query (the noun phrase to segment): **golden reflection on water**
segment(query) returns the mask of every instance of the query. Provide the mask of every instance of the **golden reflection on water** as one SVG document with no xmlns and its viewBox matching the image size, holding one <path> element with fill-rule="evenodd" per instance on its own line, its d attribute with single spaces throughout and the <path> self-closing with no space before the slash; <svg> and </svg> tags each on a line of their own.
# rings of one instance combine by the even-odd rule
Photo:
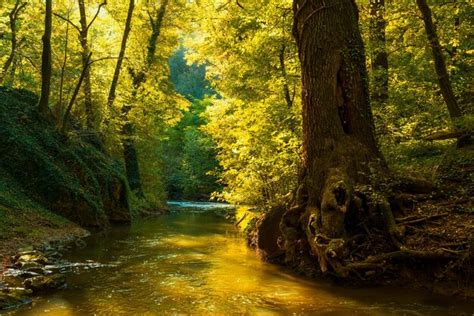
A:
<svg viewBox="0 0 474 316">
<path fill-rule="evenodd" d="M 48 297 L 37 299 L 32 308 L 20 310 L 19 315 L 176 315 L 190 314 L 197 315 L 420 315 L 456 315 L 470 307 L 455 310 L 448 306 L 422 304 L 427 295 L 396 289 L 368 289 L 364 290 L 348 289 L 307 281 L 279 267 L 261 262 L 232 225 L 221 218 L 209 213 L 188 213 L 182 212 L 154 220 L 136 224 L 130 229 L 125 228 L 115 229 L 106 237 L 98 236 L 90 241 L 90 246 L 71 255 L 70 260 L 83 261 L 90 259 L 104 263 L 115 263 L 117 267 L 86 271 L 71 276 L 69 280 L 70 288 L 66 291 L 55 293 Z"/>
</svg>

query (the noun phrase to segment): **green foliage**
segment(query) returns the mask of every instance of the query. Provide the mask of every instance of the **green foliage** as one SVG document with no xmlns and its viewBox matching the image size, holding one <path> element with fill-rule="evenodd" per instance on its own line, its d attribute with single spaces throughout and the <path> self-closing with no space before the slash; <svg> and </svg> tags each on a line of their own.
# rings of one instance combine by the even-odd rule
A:
<svg viewBox="0 0 474 316">
<path fill-rule="evenodd" d="M 422 21 L 419 16 L 415 1 L 402 0 L 404 1 L 386 1 L 385 19 L 387 23 L 386 30 L 386 49 L 389 60 L 389 99 L 387 104 L 383 106 L 373 104 L 373 110 L 379 139 L 384 146 L 396 147 L 399 142 L 404 141 L 410 143 L 412 139 L 419 139 L 436 131 L 448 129 L 451 125 L 446 106 L 439 90 L 432 53 Z M 467 1 L 463 0 L 459 1 L 445 2 L 435 0 L 429 2 L 450 75 L 450 78 L 460 105 L 466 114 L 472 113 L 473 109 L 472 98 L 472 84 L 468 78 L 472 78 L 473 66 L 472 60 L 473 44 L 472 37 L 474 24 L 472 18 L 474 13 L 472 5 Z M 369 24 L 370 19 L 369 0 L 359 0 L 358 4 L 361 11 L 361 21 L 365 42 L 369 43 L 368 39 L 370 35 Z M 367 45 L 369 66 L 371 51 L 381 49 Z M 371 70 L 371 77 L 373 81 L 373 74 Z"/>
<path fill-rule="evenodd" d="M 208 100 L 200 100 L 207 95 L 215 94 L 213 90 L 209 88 L 209 82 L 205 79 L 206 70 L 204 65 L 187 64 L 185 58 L 185 49 L 180 47 L 170 59 L 170 77 L 174 84 L 176 91 L 186 97 L 194 103 L 184 112 L 180 122 L 166 131 L 167 140 L 162 143 L 161 148 L 164 158 L 164 167 L 166 174 L 166 186 L 170 198 L 177 199 L 208 199 L 213 191 L 222 189 L 218 183 L 219 165 L 216 156 L 215 143 L 201 128 L 206 122 L 202 114 L 211 104 Z"/>
<path fill-rule="evenodd" d="M 209 86 L 209 82 L 206 78 L 206 69 L 205 65 L 199 65 L 194 63 L 190 65 L 188 65 L 185 59 L 186 50 L 182 45 L 171 57 L 169 60 L 170 72 L 170 79 L 173 83 L 177 92 L 186 97 L 190 101 L 203 99 L 207 96 L 215 94 L 215 93 Z"/>
<path fill-rule="evenodd" d="M 210 99 L 212 106 L 208 107 L 205 116 L 208 122 L 203 128 L 216 142 L 218 150 L 217 157 L 222 168 L 221 180 L 224 185 L 224 191 L 215 193 L 215 197 L 235 203 L 246 204 L 276 204 L 296 186 L 301 136 L 299 69 L 295 47 L 291 34 L 292 19 L 290 13 L 291 1 L 242 2 L 243 9 L 235 4 L 230 5 L 217 1 L 200 1 L 195 8 L 196 15 L 206 17 L 198 21 L 202 34 L 190 37 L 184 42 L 194 50 L 189 52 L 188 58 L 208 64 L 208 76 L 220 97 Z M 294 104 L 288 104 L 285 98 L 285 86 L 286 84 Z M 282 53 L 286 75 L 283 70 L 280 58 Z"/>
</svg>

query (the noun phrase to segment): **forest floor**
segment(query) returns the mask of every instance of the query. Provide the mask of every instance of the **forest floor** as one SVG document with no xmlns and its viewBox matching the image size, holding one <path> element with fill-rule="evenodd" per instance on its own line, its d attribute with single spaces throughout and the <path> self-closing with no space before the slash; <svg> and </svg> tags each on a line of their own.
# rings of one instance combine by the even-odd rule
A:
<svg viewBox="0 0 474 316">
<path fill-rule="evenodd" d="M 424 262 L 408 261 L 399 271 L 398 282 L 404 284 L 409 283 L 418 287 L 427 288 L 436 293 L 474 298 L 474 259 L 473 254 L 474 216 L 472 212 L 474 205 L 472 198 L 454 197 L 448 199 L 421 201 L 415 202 L 412 211 L 402 218 L 398 218 L 397 223 L 404 226 L 406 230 L 405 239 L 403 245 L 406 249 L 429 253 L 435 253 L 441 251 L 446 254 L 451 254 L 460 258 L 441 262 L 434 258 L 432 262 Z"/>
<path fill-rule="evenodd" d="M 11 255 L 18 253 L 22 248 L 37 247 L 41 247 L 47 244 L 66 243 L 76 239 L 85 237 L 90 233 L 82 228 L 72 223 L 57 218 L 53 214 L 52 216 L 39 213 L 37 210 L 20 210 L 0 205 L 0 215 L 2 218 L 0 225 L 0 261 L 5 263 Z"/>
<path fill-rule="evenodd" d="M 26 196 L 19 190 L 11 179 L 0 172 L 0 262 L 5 263 L 9 256 L 17 253 L 21 248 L 28 247 L 39 247 L 49 243 L 57 243 L 65 242 L 84 237 L 90 234 L 86 230 L 66 219 L 49 211 Z"/>
<path fill-rule="evenodd" d="M 440 252 L 460 257 L 456 260 L 448 260 L 437 264 L 435 260 L 421 264 L 415 261 L 407 262 L 406 268 L 399 271 L 400 283 L 410 283 L 445 294 L 462 296 L 474 298 L 474 145 L 457 150 L 454 140 L 439 142 L 424 142 L 401 144 L 384 153 L 392 170 L 399 175 L 409 175 L 427 180 L 438 188 L 437 193 L 405 195 L 404 199 L 406 204 L 399 214 L 395 214 L 397 225 L 405 227 L 406 231 L 404 236 L 403 245 L 406 249 L 429 253 Z"/>
</svg>

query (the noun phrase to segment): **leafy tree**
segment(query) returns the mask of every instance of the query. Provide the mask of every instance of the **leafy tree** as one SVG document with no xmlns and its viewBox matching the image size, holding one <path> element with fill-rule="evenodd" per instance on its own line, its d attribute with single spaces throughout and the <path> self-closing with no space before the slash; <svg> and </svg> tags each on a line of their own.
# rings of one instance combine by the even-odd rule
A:
<svg viewBox="0 0 474 316">
<path fill-rule="evenodd" d="M 20 0 L 16 0 L 14 6 L 11 10 L 8 15 L 9 19 L 11 48 L 10 53 L 2 68 L 2 72 L 0 74 L 0 83 L 2 83 L 7 75 L 8 72 L 11 66 L 12 68 L 12 73 L 11 77 L 14 77 L 15 70 L 13 66 L 15 61 L 18 44 L 17 31 L 17 23 L 20 17 L 20 13 L 26 6 L 28 2 L 21 2 Z"/>
<path fill-rule="evenodd" d="M 167 188 L 170 197 L 176 199 L 209 199 L 211 193 L 221 189 L 218 183 L 219 164 L 216 159 L 215 144 L 211 137 L 201 129 L 207 122 L 203 114 L 212 103 L 205 98 L 215 93 L 209 86 L 209 82 L 205 79 L 206 71 L 205 65 L 187 64 L 185 57 L 186 50 L 182 47 L 173 54 L 169 61 L 170 67 L 170 77 L 177 91 L 193 103 L 184 113 L 180 122 L 166 131 L 168 139 L 162 143 L 162 150 L 165 157 L 165 164 Z"/>
<path fill-rule="evenodd" d="M 225 189 L 215 196 L 234 203 L 266 205 L 277 204 L 296 186 L 300 147 L 300 110 L 298 65 L 295 45 L 291 35 L 291 1 L 282 1 L 251 2 L 201 1 L 194 6 L 195 15 L 205 17 L 197 21 L 202 34 L 190 36 L 184 43 L 193 49 L 189 53 L 189 60 L 207 63 L 207 75 L 220 98 L 211 99 L 212 105 L 206 111 L 205 116 L 208 122 L 203 129 L 213 137 L 218 149 L 217 157 L 222 168 L 221 179 Z"/>
</svg>

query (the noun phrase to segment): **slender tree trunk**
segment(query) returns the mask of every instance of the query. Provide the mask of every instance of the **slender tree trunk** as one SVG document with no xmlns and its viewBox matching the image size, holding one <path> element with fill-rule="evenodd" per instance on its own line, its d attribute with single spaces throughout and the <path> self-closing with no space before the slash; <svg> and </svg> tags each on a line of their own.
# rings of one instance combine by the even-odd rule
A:
<svg viewBox="0 0 474 316">
<path fill-rule="evenodd" d="M 372 100 L 379 108 L 383 109 L 385 106 L 389 96 L 388 91 L 389 86 L 388 77 L 389 66 L 388 61 L 388 56 L 386 50 L 386 38 L 385 33 L 386 23 L 384 15 L 385 13 L 385 0 L 370 0 L 370 33 L 371 55 L 371 66 L 373 74 L 372 88 L 373 86 Z"/>
<path fill-rule="evenodd" d="M 56 106 L 55 113 L 57 120 L 57 127 L 62 126 L 62 120 L 64 113 L 64 105 L 63 101 L 64 89 L 64 80 L 67 63 L 68 58 L 69 36 L 69 29 L 70 25 L 68 22 L 66 25 L 66 29 L 63 60 L 61 67 L 60 81 L 59 94 L 59 100 Z"/>
<path fill-rule="evenodd" d="M 45 0 L 46 5 L 45 16 L 45 29 L 44 34 L 42 39 L 43 45 L 42 57 L 41 76 L 41 94 L 38 106 L 40 111 L 43 115 L 47 115 L 49 110 L 49 100 L 51 84 L 52 65 L 51 56 L 51 44 L 52 22 L 52 0 Z"/>
<path fill-rule="evenodd" d="M 282 74 L 283 80 L 283 89 L 285 100 L 287 104 L 288 108 L 291 108 L 293 104 L 293 98 L 291 97 L 288 80 L 285 61 L 286 46 L 287 45 L 283 44 L 280 49 L 279 59 L 280 65 L 280 69 Z"/>
<path fill-rule="evenodd" d="M 433 22 L 431 10 L 425 0 L 416 0 L 419 9 L 422 14 L 424 24 L 427 35 L 432 51 L 435 64 L 435 67 L 441 92 L 448 109 L 449 115 L 453 121 L 462 116 L 462 113 L 460 109 L 452 88 L 444 57 L 435 26 Z"/>
<path fill-rule="evenodd" d="M 85 7 L 84 0 L 78 0 L 79 9 L 80 15 L 80 27 L 79 37 L 82 49 L 81 56 L 83 69 L 87 70 L 86 71 L 83 82 L 84 104 L 86 115 L 86 124 L 88 129 L 93 129 L 95 124 L 95 117 L 92 100 L 92 94 L 90 69 L 91 67 L 87 65 L 87 60 L 90 53 L 90 49 L 88 41 L 88 33 L 89 27 L 87 21 L 86 11 Z"/>
<path fill-rule="evenodd" d="M 130 0 L 128 10 L 124 31 L 122 39 L 121 46 L 114 73 L 111 85 L 109 92 L 107 104 L 109 108 L 112 108 L 116 97 L 116 91 L 123 61 L 125 54 L 128 39 L 131 29 L 133 13 L 135 5 L 134 0 Z"/>
<path fill-rule="evenodd" d="M 134 105 L 126 105 L 122 107 L 122 116 L 125 122 L 122 131 L 123 152 L 128 182 L 131 189 L 136 193 L 139 198 L 144 196 L 141 180 L 140 169 L 138 157 L 138 152 L 134 140 L 135 128 L 134 124 L 130 122 L 128 115 Z M 149 15 L 150 25 L 152 32 L 148 41 L 146 61 L 144 69 L 137 71 L 130 69 L 130 72 L 133 79 L 133 95 L 132 99 L 134 100 L 142 84 L 146 82 L 148 73 L 154 64 L 157 46 L 157 42 L 161 32 L 163 21 L 169 1 L 170 0 L 163 0 L 163 1 L 155 17 Z"/>
<path fill-rule="evenodd" d="M 358 20 L 358 10 L 353 0 L 294 0 L 294 34 L 297 43 L 302 70 L 303 132 L 303 144 L 302 169 L 299 188 L 292 208 L 283 213 L 280 223 L 283 243 L 287 261 L 295 262 L 300 254 L 311 252 L 318 260 L 320 268 L 323 272 L 329 270 L 343 276 L 347 274 L 343 263 L 347 261 L 345 238 L 353 234 L 359 220 L 356 214 L 365 214 L 372 211 L 365 207 L 370 204 L 370 198 L 359 191 L 360 186 L 370 186 L 374 177 L 385 177 L 388 171 L 375 139 L 374 126 L 369 100 L 368 83 L 363 42 L 359 31 Z M 381 198 L 374 204 L 381 205 L 390 228 L 394 226 L 393 215 L 385 199 Z M 348 225 L 348 217 L 356 224 Z"/>
<path fill-rule="evenodd" d="M 70 114 L 77 96 L 78 95 L 82 85 L 85 78 L 85 75 L 87 71 L 91 64 L 90 60 L 92 55 L 90 52 L 86 60 L 86 65 L 83 69 L 81 73 L 81 75 L 77 83 L 70 100 L 67 108 L 64 115 L 61 131 L 63 133 L 65 132 L 69 121 Z"/>
<path fill-rule="evenodd" d="M 162 26 L 163 22 L 169 2 L 169 0 L 163 0 L 161 5 L 157 13 L 156 19 L 150 16 L 150 25 L 152 29 L 152 33 L 149 39 L 147 50 L 147 63 L 146 67 L 148 71 L 153 65 L 155 58 L 157 45 L 157 41 L 161 33 Z"/>
<path fill-rule="evenodd" d="M 134 140 L 135 126 L 125 118 L 127 120 L 122 129 L 122 136 L 123 152 L 126 171 L 127 178 L 129 185 L 130 189 L 140 198 L 144 197 L 144 195 L 141 180 L 140 165 L 139 167 L 138 152 Z M 130 109 L 124 110 L 122 114 L 126 117 Z"/>
<path fill-rule="evenodd" d="M 17 44 L 18 46 L 17 34 L 16 23 L 18 19 L 20 11 L 27 5 L 27 2 L 20 4 L 20 0 L 16 0 L 14 8 L 9 12 L 9 22 L 11 34 L 11 48 L 9 56 L 3 66 L 0 75 L 0 85 L 4 81 L 8 71 L 10 67 L 14 61 L 16 54 Z"/>
</svg>

